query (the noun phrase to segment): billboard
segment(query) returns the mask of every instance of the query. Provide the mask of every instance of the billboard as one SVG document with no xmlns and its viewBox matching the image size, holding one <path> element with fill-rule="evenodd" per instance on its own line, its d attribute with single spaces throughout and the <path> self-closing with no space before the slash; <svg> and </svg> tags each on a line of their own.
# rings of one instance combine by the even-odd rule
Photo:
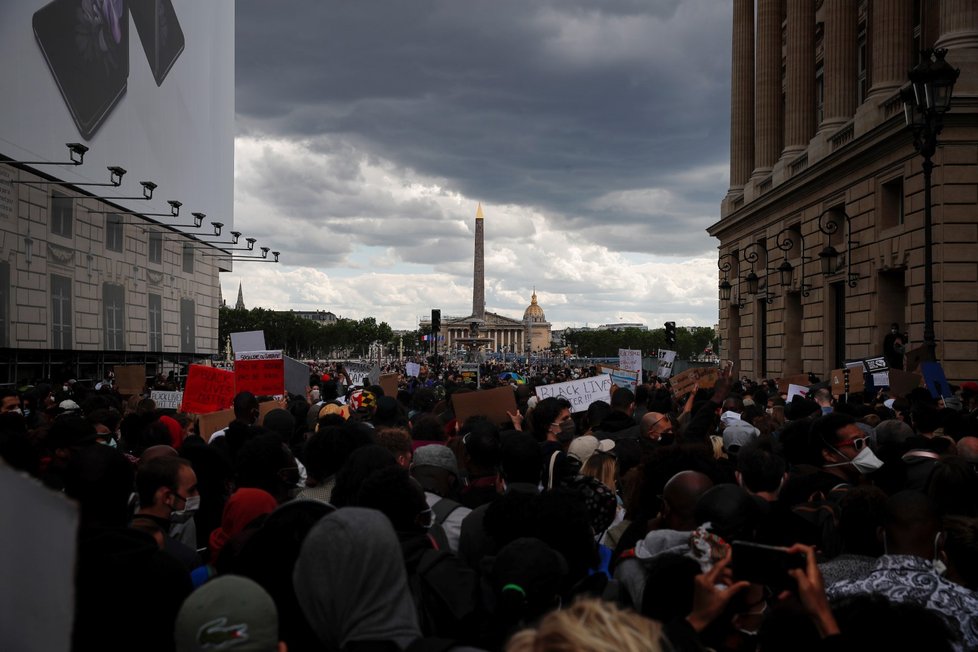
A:
<svg viewBox="0 0 978 652">
<path fill-rule="evenodd" d="M 71 183 L 107 182 L 107 166 L 118 166 L 128 170 L 119 187 L 98 188 L 97 196 L 122 197 L 141 196 L 140 181 L 150 181 L 158 185 L 152 201 L 120 199 L 117 203 L 139 212 L 167 212 L 166 200 L 182 201 L 186 212 L 201 212 L 233 229 L 234 41 L 234 1 L 230 0 L 23 0 L 0 3 L 0 85 L 4 100 L 0 105 L 0 154 L 14 160 L 67 161 L 66 142 L 79 142 L 90 148 L 82 166 L 36 166 L 39 170 Z"/>
</svg>

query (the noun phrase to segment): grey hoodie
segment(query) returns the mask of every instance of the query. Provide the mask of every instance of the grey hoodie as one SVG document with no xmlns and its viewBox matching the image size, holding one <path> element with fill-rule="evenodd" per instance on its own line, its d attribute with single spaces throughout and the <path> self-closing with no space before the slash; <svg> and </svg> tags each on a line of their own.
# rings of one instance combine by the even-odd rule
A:
<svg viewBox="0 0 978 652">
<path fill-rule="evenodd" d="M 622 588 L 620 599 L 627 607 L 629 600 L 635 609 L 641 609 L 648 572 L 647 561 L 659 555 L 671 552 L 684 554 L 690 551 L 689 543 L 691 532 L 664 529 L 650 531 L 643 540 L 638 542 L 635 548 L 635 556 L 619 560 L 613 576 L 619 581 Z"/>
<path fill-rule="evenodd" d="M 402 552 L 392 525 L 384 515 L 375 510 L 353 507 L 340 509 L 322 518 L 313 528 L 305 539 L 293 572 L 293 582 L 299 603 L 314 632 L 330 652 L 337 652 L 353 641 L 394 641 L 402 650 L 421 635 L 414 604 L 408 588 Z"/>
</svg>

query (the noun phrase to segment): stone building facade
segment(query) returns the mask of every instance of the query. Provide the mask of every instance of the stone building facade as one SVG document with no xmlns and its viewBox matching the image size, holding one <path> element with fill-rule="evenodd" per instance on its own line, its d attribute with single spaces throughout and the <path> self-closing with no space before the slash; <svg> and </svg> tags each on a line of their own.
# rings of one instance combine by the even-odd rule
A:
<svg viewBox="0 0 978 652">
<path fill-rule="evenodd" d="M 823 376 L 846 361 L 881 355 L 883 339 L 894 321 L 909 333 L 910 349 L 922 345 L 924 316 L 924 186 L 921 162 L 905 124 L 900 93 L 923 48 L 947 48 L 946 60 L 961 71 L 935 156 L 932 189 L 934 306 L 938 356 L 951 382 L 978 378 L 978 114 L 978 3 L 968 0 L 733 0 L 733 35 L 730 188 L 721 205 L 721 219 L 707 230 L 719 240 L 719 285 L 730 284 L 731 298 L 720 302 L 721 357 L 734 359 L 740 374 L 752 377 L 779 377 L 810 371 Z M 842 254 L 839 264 L 823 275 L 819 253 L 829 244 Z M 794 269 L 789 286 L 782 286 L 778 270 L 786 260 Z M 755 293 L 748 278 L 757 275 Z"/>
</svg>

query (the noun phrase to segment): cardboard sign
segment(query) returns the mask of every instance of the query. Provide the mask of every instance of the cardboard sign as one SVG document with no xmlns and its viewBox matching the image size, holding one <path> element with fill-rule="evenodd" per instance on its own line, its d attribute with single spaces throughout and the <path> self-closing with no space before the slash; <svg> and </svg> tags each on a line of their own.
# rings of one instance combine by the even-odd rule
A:
<svg viewBox="0 0 978 652">
<path fill-rule="evenodd" d="M 807 386 L 803 386 L 794 384 L 790 384 L 788 387 L 786 402 L 790 403 L 794 397 L 794 396 L 799 395 L 803 398 L 807 397 L 808 390 Z"/>
<path fill-rule="evenodd" d="M 235 376 L 234 372 L 202 365 L 190 365 L 181 403 L 180 411 L 186 413 L 204 414 L 222 410 L 231 406 L 235 393 Z"/>
<path fill-rule="evenodd" d="M 235 353 L 235 394 L 246 390 L 257 396 L 275 396 L 283 394 L 285 385 L 284 374 L 284 360 L 281 350 L 275 351 L 255 351 Z"/>
<path fill-rule="evenodd" d="M 128 396 L 141 394 L 146 384 L 146 374 L 145 365 L 117 365 L 113 367 L 113 372 L 115 376 L 115 385 L 118 391 L 121 395 Z"/>
<path fill-rule="evenodd" d="M 234 420 L 234 413 L 232 409 L 227 409 L 198 415 L 197 433 L 208 443 L 212 434 L 217 431 L 227 427 L 230 422 Z"/>
<path fill-rule="evenodd" d="M 165 409 L 180 410 L 183 399 L 183 392 L 171 391 L 152 391 L 150 397 L 156 404 L 157 409 Z"/>
<path fill-rule="evenodd" d="M 249 331 L 245 332 L 230 333 L 233 352 L 258 351 L 266 350 L 265 336 L 263 331 Z"/>
<path fill-rule="evenodd" d="M 598 371 L 603 374 L 607 374 L 612 378 L 612 382 L 615 386 L 628 389 L 634 393 L 638 384 L 640 376 L 640 371 L 634 371 L 615 367 L 601 366 Z"/>
<path fill-rule="evenodd" d="M 789 390 L 789 385 L 799 385 L 807 387 L 810 383 L 810 380 L 808 374 L 797 374 L 784 378 L 780 378 L 775 382 L 777 382 L 780 394 L 787 394 Z"/>
<path fill-rule="evenodd" d="M 414 362 L 406 362 L 406 377 L 418 377 L 420 374 L 421 364 Z"/>
<path fill-rule="evenodd" d="M 264 417 L 270 412 L 276 409 L 282 409 L 283 405 L 278 401 L 274 400 L 264 401 L 259 403 L 259 416 L 257 421 L 257 425 L 263 425 Z"/>
<path fill-rule="evenodd" d="M 660 361 L 656 374 L 657 378 L 666 379 L 671 378 L 673 366 L 676 356 L 676 351 L 660 350 Z"/>
<path fill-rule="evenodd" d="M 538 386 L 535 391 L 538 398 L 543 399 L 551 397 L 563 398 L 571 402 L 573 413 L 585 411 L 595 401 L 602 400 L 610 403 L 611 396 L 612 378 L 606 374 L 592 377 L 560 383 Z"/>
<path fill-rule="evenodd" d="M 284 364 L 285 386 L 286 391 L 292 394 L 303 396 L 309 381 L 310 369 L 308 365 L 287 356 L 283 356 Z"/>
<path fill-rule="evenodd" d="M 383 390 L 385 396 L 396 398 L 398 390 L 398 374 L 394 373 L 390 374 L 381 374 L 379 384 Z"/>
<path fill-rule="evenodd" d="M 505 386 L 486 390 L 453 394 L 451 400 L 457 420 L 462 423 L 471 416 L 483 416 L 496 425 L 512 423 L 507 413 L 516 413 L 517 407 L 513 387 Z"/>
<path fill-rule="evenodd" d="M 905 368 L 907 371 L 916 372 L 922 363 L 927 360 L 929 353 L 928 347 L 926 345 L 922 345 L 905 353 Z"/>
<path fill-rule="evenodd" d="M 914 389 L 921 386 L 922 378 L 920 374 L 908 372 L 900 370 L 891 369 L 888 373 L 889 387 L 891 396 L 905 396 Z"/>
<path fill-rule="evenodd" d="M 939 362 L 923 362 L 920 366 L 924 381 L 933 398 L 953 395 L 943 369 Z"/>
<path fill-rule="evenodd" d="M 865 387 L 864 376 L 861 363 L 858 368 L 849 368 L 848 387 L 846 391 L 846 386 L 845 369 L 838 369 L 830 371 L 831 389 L 833 395 L 840 396 L 849 393 L 858 393 L 864 391 Z"/>
<path fill-rule="evenodd" d="M 707 389 L 715 386 L 720 373 L 720 369 L 713 367 L 700 367 L 698 368 L 690 368 L 678 374 L 671 379 L 671 384 L 672 390 L 675 396 L 683 396 L 694 390 L 696 386 Z"/>
<path fill-rule="evenodd" d="M 619 367 L 622 369 L 632 371 L 641 372 L 642 368 L 642 354 L 641 350 L 623 349 L 619 349 Z"/>
<path fill-rule="evenodd" d="M 889 368 L 885 358 L 881 356 L 874 358 L 866 359 L 864 362 L 867 372 L 872 374 L 885 371 Z"/>
</svg>

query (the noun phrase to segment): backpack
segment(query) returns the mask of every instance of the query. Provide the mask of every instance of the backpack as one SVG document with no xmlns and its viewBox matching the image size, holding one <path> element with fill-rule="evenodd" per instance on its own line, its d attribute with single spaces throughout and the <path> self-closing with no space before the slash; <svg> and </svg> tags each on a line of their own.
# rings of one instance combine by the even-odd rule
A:
<svg viewBox="0 0 978 652">
<path fill-rule="evenodd" d="M 408 583 L 415 605 L 423 636 L 456 639 L 471 635 L 470 626 L 474 616 L 478 614 L 476 599 L 477 579 L 475 572 L 464 565 L 450 551 L 430 549 L 423 553 L 415 571 L 409 574 Z"/>
<path fill-rule="evenodd" d="M 447 535 L 442 525 L 449 515 L 454 512 L 457 508 L 462 506 L 462 504 L 449 498 L 442 498 L 432 506 L 432 524 L 429 530 L 429 534 L 435 543 L 438 550 L 449 551 L 450 547 Z"/>
</svg>

